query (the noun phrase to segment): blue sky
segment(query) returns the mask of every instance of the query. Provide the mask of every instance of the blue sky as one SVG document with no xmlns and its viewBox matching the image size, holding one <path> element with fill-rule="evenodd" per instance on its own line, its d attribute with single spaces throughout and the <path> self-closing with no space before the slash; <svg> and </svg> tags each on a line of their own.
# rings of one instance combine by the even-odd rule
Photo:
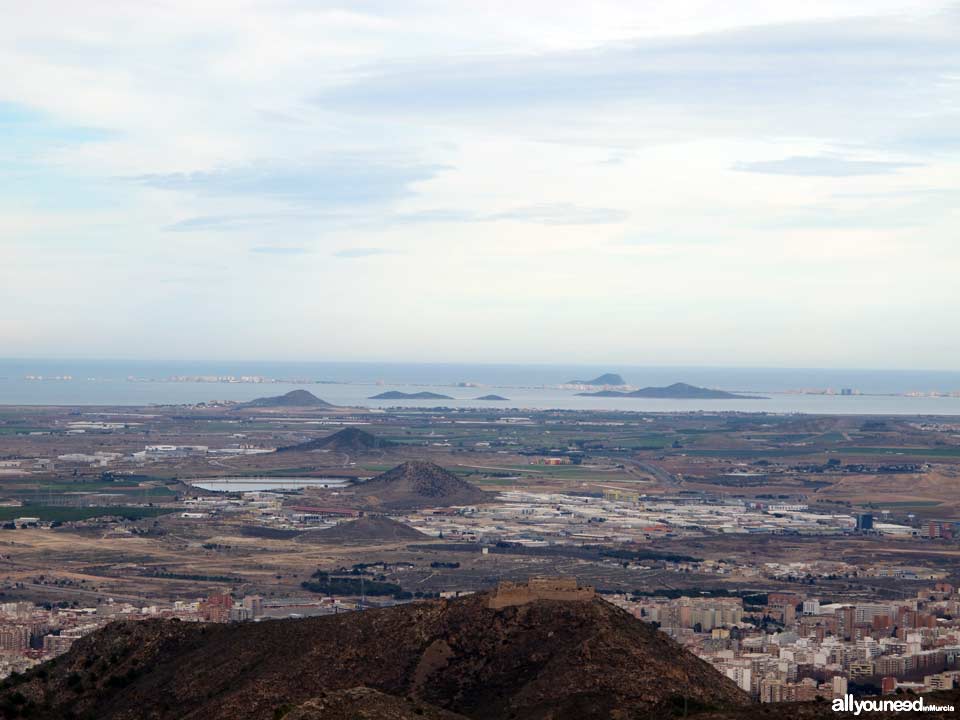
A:
<svg viewBox="0 0 960 720">
<path fill-rule="evenodd" d="M 79 4 L 40 0 L 6 16 L 0 33 L 0 272 L 0 355 L 323 360 L 384 360 L 960 368 L 960 19 L 960 3 L 924 0 L 816 0 L 802 4 L 751 0 L 652 2 L 384 2 L 161 0 L 148 5 L 99 0 Z"/>
</svg>

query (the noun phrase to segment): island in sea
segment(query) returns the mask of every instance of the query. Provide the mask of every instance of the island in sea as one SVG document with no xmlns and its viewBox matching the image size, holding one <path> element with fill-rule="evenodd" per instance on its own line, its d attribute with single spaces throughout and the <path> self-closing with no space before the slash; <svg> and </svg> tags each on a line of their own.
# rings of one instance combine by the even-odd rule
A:
<svg viewBox="0 0 960 720">
<path fill-rule="evenodd" d="M 626 383 L 621 375 L 612 373 L 605 373 L 591 380 L 571 380 L 565 384 L 572 385 L 605 386 L 624 386 Z"/>
<path fill-rule="evenodd" d="M 383 400 L 387 399 L 394 400 L 429 400 L 440 399 L 449 400 L 454 398 L 441 394 L 426 391 L 414 393 L 407 393 L 399 391 L 389 391 L 373 396 L 368 399 Z"/>
<path fill-rule="evenodd" d="M 240 405 L 238 409 L 271 408 L 288 408 L 292 407 L 301 408 L 313 407 L 322 408 L 331 408 L 335 406 L 319 398 L 307 390 L 297 389 L 280 396 L 262 397 Z"/>
<path fill-rule="evenodd" d="M 508 401 L 509 398 L 494 394 L 487 395 L 476 398 L 477 400 L 486 401 Z"/>
<path fill-rule="evenodd" d="M 679 382 L 665 387 L 646 387 L 633 391 L 601 390 L 603 391 L 578 393 L 579 396 L 598 397 L 609 397 L 665 399 L 769 399 L 765 397 L 746 395 L 719 390 L 699 387 Z"/>
</svg>

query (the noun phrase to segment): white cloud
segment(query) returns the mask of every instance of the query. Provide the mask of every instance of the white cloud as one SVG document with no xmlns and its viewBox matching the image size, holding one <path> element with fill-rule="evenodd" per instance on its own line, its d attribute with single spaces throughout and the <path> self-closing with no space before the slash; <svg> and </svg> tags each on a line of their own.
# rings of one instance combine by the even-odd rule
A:
<svg viewBox="0 0 960 720">
<path fill-rule="evenodd" d="M 738 171 L 777 175 L 814 176 L 825 177 L 849 177 L 890 174 L 909 168 L 920 167 L 922 163 L 868 160 L 857 160 L 840 157 L 815 157 L 795 156 L 778 160 L 743 162 L 736 163 L 734 167 Z"/>
</svg>

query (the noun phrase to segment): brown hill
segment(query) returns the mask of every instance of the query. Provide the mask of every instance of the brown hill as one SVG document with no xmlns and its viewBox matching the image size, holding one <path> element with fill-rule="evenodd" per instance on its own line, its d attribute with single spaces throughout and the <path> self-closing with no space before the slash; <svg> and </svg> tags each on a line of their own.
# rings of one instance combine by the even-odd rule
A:
<svg viewBox="0 0 960 720">
<path fill-rule="evenodd" d="M 276 452 L 305 451 L 325 450 L 339 452 L 358 453 L 395 447 L 397 443 L 379 438 L 371 433 L 357 428 L 347 427 L 328 436 L 285 447 L 278 448 Z"/>
<path fill-rule="evenodd" d="M 282 720 L 468 720 L 465 716 L 447 711 L 426 703 L 388 695 L 369 688 L 358 687 L 327 693 L 323 696 L 306 701 L 282 716 Z"/>
<path fill-rule="evenodd" d="M 648 624 L 598 598 L 579 600 L 542 600 L 492 609 L 490 594 L 482 593 L 455 600 L 438 600 L 316 618 L 236 624 L 202 624 L 157 620 L 115 623 L 76 642 L 68 653 L 8 683 L 0 698 L 0 708 L 15 708 L 34 719 L 93 718 L 100 720 L 269 720 L 325 694 L 362 686 L 399 698 L 409 698 L 478 720 L 588 720 L 604 718 L 664 718 L 686 701 L 691 709 L 730 708 L 751 703 L 732 682 Z"/>
<path fill-rule="evenodd" d="M 379 516 L 364 516 L 354 520 L 341 523 L 330 529 L 304 533 L 299 536 L 300 542 L 331 544 L 343 542 L 350 543 L 354 542 L 420 540 L 427 538 L 425 534 L 405 524 L 387 517 Z"/>
<path fill-rule="evenodd" d="M 472 505 L 491 501 L 492 496 L 436 464 L 422 461 L 409 461 L 355 487 L 355 495 L 369 506 L 387 509 L 404 509 L 439 506 Z"/>
<path fill-rule="evenodd" d="M 335 407 L 335 406 L 319 398 L 307 390 L 299 389 L 291 391 L 280 396 L 275 396 L 258 398 L 243 404 L 239 408 L 272 408 L 295 407 Z"/>
</svg>

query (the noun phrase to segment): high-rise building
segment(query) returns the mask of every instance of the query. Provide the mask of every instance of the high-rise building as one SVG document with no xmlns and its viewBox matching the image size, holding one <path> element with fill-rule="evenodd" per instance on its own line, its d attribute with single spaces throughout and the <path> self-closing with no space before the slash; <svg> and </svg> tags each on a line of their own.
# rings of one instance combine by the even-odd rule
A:
<svg viewBox="0 0 960 720">
<path fill-rule="evenodd" d="M 752 669 L 744 665 L 732 665 L 724 669 L 725 675 L 731 679 L 743 690 L 748 693 L 752 691 Z"/>
<path fill-rule="evenodd" d="M 230 622 L 241 622 L 251 620 L 253 619 L 251 611 L 242 605 L 238 605 L 231 608 L 229 612 Z"/>
<path fill-rule="evenodd" d="M 0 651 L 12 653 L 20 653 L 28 649 L 30 645 L 30 632 L 28 627 L 16 625 L 2 625 L 0 628 Z"/>
<path fill-rule="evenodd" d="M 46 635 L 43 639 L 43 650 L 45 655 L 52 656 L 57 656 L 68 651 L 77 638 L 63 635 Z"/>
<path fill-rule="evenodd" d="M 199 609 L 204 619 L 210 622 L 226 623 L 230 621 L 230 611 L 233 606 L 233 600 L 229 594 L 210 595 L 206 600 L 201 601 Z"/>
<path fill-rule="evenodd" d="M 263 612 L 263 600 L 261 596 L 255 595 L 250 596 L 245 596 L 243 599 L 243 607 L 249 611 L 252 618 L 257 618 L 262 616 Z"/>
<path fill-rule="evenodd" d="M 955 528 L 955 522 L 949 522 L 930 520 L 928 527 L 928 536 L 931 538 L 938 538 L 953 539 Z"/>
<path fill-rule="evenodd" d="M 953 673 L 941 673 L 934 675 L 929 675 L 924 677 L 924 683 L 925 687 L 932 691 L 935 690 L 949 690 L 954 688 L 955 679 Z"/>
</svg>

